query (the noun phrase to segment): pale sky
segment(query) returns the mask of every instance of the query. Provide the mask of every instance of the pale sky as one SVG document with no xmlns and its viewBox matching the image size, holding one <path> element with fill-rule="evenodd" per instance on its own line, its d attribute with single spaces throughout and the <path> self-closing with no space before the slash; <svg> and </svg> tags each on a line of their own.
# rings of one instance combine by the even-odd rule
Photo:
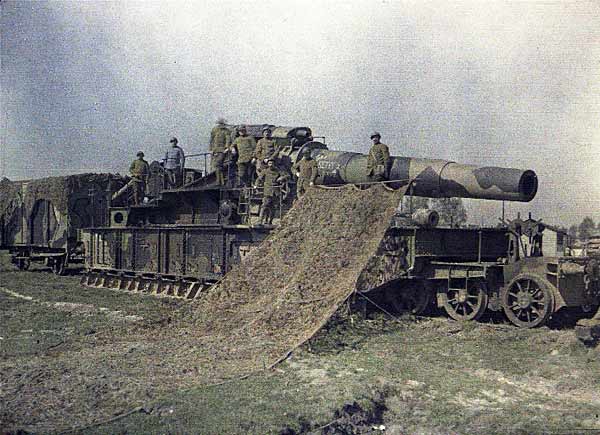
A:
<svg viewBox="0 0 600 435">
<path fill-rule="evenodd" d="M 209 133 L 217 117 L 224 116 L 230 123 L 266 123 L 311 127 L 315 135 L 325 136 L 331 149 L 367 152 L 371 130 L 379 130 L 394 155 L 441 158 L 467 163 L 535 169 L 541 181 L 538 196 L 530 204 L 507 204 L 508 213 L 531 211 L 551 223 L 570 225 L 588 215 L 600 222 L 600 2 L 550 1 L 470 2 L 322 1 L 237 1 L 1 2 L 1 176 L 17 179 L 85 172 L 124 172 L 140 148 L 150 159 L 159 158 L 171 135 L 177 136 L 187 153 L 206 151 Z M 468 201 L 471 222 L 494 223 L 502 208 L 498 202 Z"/>
</svg>

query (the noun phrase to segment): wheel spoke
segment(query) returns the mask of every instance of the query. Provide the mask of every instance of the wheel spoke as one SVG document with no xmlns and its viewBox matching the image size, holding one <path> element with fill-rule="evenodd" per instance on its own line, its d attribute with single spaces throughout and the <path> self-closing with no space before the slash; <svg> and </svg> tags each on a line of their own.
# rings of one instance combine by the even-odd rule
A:
<svg viewBox="0 0 600 435">
<path fill-rule="evenodd" d="M 514 293 L 509 291 L 508 293 L 509 295 L 514 297 L 515 298 L 519 297 L 518 296 L 518 293 Z"/>
<path fill-rule="evenodd" d="M 531 280 L 527 280 L 526 283 L 527 283 L 526 290 L 528 292 L 529 292 L 531 285 Z"/>
<path fill-rule="evenodd" d="M 519 281 L 518 281 L 515 283 L 519 290 L 519 292 L 523 292 L 523 289 Z"/>
<path fill-rule="evenodd" d="M 529 323 L 531 323 L 531 314 L 529 310 L 526 311 L 526 316 Z"/>
</svg>

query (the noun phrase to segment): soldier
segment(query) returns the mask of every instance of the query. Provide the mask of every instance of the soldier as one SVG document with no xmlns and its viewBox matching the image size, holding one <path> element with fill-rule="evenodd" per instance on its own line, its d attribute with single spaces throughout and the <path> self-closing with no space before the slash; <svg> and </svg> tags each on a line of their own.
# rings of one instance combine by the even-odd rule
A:
<svg viewBox="0 0 600 435">
<path fill-rule="evenodd" d="M 373 144 L 369 152 L 367 162 L 367 174 L 372 181 L 382 181 L 387 179 L 388 175 L 388 168 L 390 160 L 390 155 L 388 146 L 380 142 L 381 135 L 377 132 L 375 132 L 369 137 L 373 140 Z"/>
<path fill-rule="evenodd" d="M 260 213 L 260 224 L 271 224 L 273 219 L 273 212 L 274 200 L 280 193 L 277 188 L 277 186 L 288 178 L 287 174 L 283 173 L 275 167 L 275 163 L 274 159 L 269 159 L 267 162 L 267 167 L 260 173 L 255 186 L 256 187 L 261 184 L 263 185 L 263 196 L 262 205 Z"/>
<path fill-rule="evenodd" d="M 217 125 L 212 129 L 211 133 L 210 150 L 212 153 L 212 165 L 215 172 L 217 185 L 225 185 L 224 172 L 224 168 L 225 154 L 228 150 L 231 144 L 231 134 L 225 123 L 227 122 L 222 118 L 217 119 Z"/>
<path fill-rule="evenodd" d="M 178 187 L 182 184 L 183 178 L 183 173 L 185 161 L 185 156 L 183 150 L 179 147 L 177 138 L 173 137 L 170 139 L 171 147 L 167 149 L 164 161 L 164 167 L 167 177 L 169 187 Z"/>
<path fill-rule="evenodd" d="M 255 149 L 253 162 L 255 163 L 257 172 L 266 168 L 268 159 L 275 158 L 277 157 L 278 151 L 275 141 L 271 139 L 272 130 L 268 127 L 265 127 L 262 132 L 264 136 L 258 142 Z"/>
<path fill-rule="evenodd" d="M 239 136 L 233 141 L 233 146 L 237 155 L 237 167 L 238 187 L 245 187 L 251 185 L 252 173 L 252 160 L 254 157 L 254 153 L 256 146 L 255 138 L 247 135 L 247 130 L 246 126 L 239 127 Z"/>
<path fill-rule="evenodd" d="M 144 160 L 144 153 L 140 150 L 137 154 L 137 159 L 132 162 L 130 166 L 130 173 L 132 178 L 133 198 L 134 205 L 140 205 L 143 201 L 145 191 L 145 187 L 147 183 L 149 174 L 149 166 L 148 162 Z"/>
<path fill-rule="evenodd" d="M 308 186 L 313 186 L 318 174 L 318 166 L 316 161 L 312 159 L 310 150 L 307 150 L 301 160 L 294 165 L 294 170 L 298 178 L 297 181 L 297 197 L 300 198 L 305 192 Z"/>
</svg>

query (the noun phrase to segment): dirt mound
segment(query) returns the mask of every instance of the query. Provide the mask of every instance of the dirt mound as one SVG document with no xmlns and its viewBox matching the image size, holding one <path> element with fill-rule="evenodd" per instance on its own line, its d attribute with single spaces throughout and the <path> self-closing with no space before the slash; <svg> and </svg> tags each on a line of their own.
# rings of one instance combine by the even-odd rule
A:
<svg viewBox="0 0 600 435">
<path fill-rule="evenodd" d="M 387 408 L 385 402 L 388 391 L 377 391 L 374 397 L 358 402 L 347 403 L 341 408 L 335 411 L 332 421 L 324 425 L 319 425 L 301 418 L 299 421 L 300 430 L 295 430 L 288 426 L 282 429 L 278 435 L 332 435 L 381 434 L 385 429 L 383 415 Z"/>
<path fill-rule="evenodd" d="M 284 218 L 280 228 L 246 258 L 244 262 L 231 271 L 220 284 L 191 307 L 181 323 L 210 338 L 216 348 L 227 350 L 221 354 L 221 362 L 245 360 L 247 369 L 257 369 L 271 366 L 316 333 L 356 289 L 357 280 L 370 258 L 377 250 L 403 192 L 391 192 L 380 187 L 361 190 L 349 186 L 342 189 L 314 189 L 297 203 Z"/>
</svg>

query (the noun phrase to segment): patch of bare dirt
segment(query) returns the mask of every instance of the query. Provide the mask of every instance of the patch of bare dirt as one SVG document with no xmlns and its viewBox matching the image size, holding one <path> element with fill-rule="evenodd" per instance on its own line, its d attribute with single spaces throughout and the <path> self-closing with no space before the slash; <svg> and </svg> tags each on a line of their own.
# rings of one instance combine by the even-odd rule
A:
<svg viewBox="0 0 600 435">
<path fill-rule="evenodd" d="M 144 317 L 133 315 L 125 315 L 119 310 L 111 310 L 105 307 L 98 307 L 92 304 L 87 304 L 67 302 L 49 302 L 36 299 L 30 296 L 24 295 L 6 288 L 4 287 L 0 287 L 0 291 L 12 297 L 43 305 L 63 312 L 72 313 L 83 315 L 92 315 L 100 313 L 104 314 L 109 317 L 116 320 L 123 320 L 131 322 L 138 322 L 144 320 Z"/>
</svg>

